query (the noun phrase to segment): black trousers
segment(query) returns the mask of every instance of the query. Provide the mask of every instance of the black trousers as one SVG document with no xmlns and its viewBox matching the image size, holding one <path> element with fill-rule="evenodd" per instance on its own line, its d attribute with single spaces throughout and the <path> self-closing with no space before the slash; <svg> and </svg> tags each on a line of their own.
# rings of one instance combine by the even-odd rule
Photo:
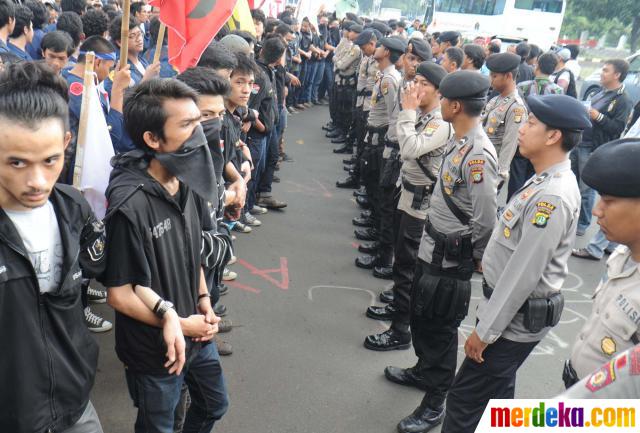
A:
<svg viewBox="0 0 640 433">
<path fill-rule="evenodd" d="M 403 211 L 397 210 L 396 214 L 399 221 L 396 225 L 398 228 L 394 253 L 393 274 L 393 292 L 394 296 L 393 305 L 397 311 L 392 322 L 391 328 L 401 332 L 408 332 L 410 321 L 411 299 L 411 288 L 415 273 L 417 256 L 421 239 L 425 224 L 425 220 L 414 217 Z"/>
<path fill-rule="evenodd" d="M 513 399 L 515 391 L 516 372 L 534 348 L 539 342 L 522 343 L 499 338 L 496 342 L 488 346 L 483 353 L 484 362 L 479 364 L 469 358 L 465 359 L 456 376 L 447 398 L 446 414 L 441 433 L 470 433 L 474 432 L 490 399 Z"/>
<path fill-rule="evenodd" d="M 336 118 L 333 120 L 344 134 L 348 133 L 351 127 L 356 98 L 356 87 L 355 82 L 352 84 L 346 84 L 338 85 L 336 91 L 336 98 L 337 102 L 336 113 Z"/>
<path fill-rule="evenodd" d="M 383 146 L 380 145 L 376 146 L 368 146 L 363 154 L 361 167 L 363 184 L 366 190 L 367 195 L 372 207 L 372 213 L 371 217 L 376 228 L 379 226 L 380 210 L 380 191 L 379 182 L 382 159 L 382 154 Z"/>
<path fill-rule="evenodd" d="M 394 246 L 396 238 L 397 226 L 394 222 L 394 217 L 397 211 L 397 207 L 400 195 L 400 189 L 394 185 L 389 186 L 380 186 L 380 216 L 378 229 L 379 231 L 379 241 L 380 243 L 379 254 L 381 262 L 388 266 L 392 265 L 394 253 Z"/>
<path fill-rule="evenodd" d="M 449 319 L 441 316 L 441 311 L 449 308 L 445 298 L 444 294 L 460 286 L 470 285 L 469 279 L 461 279 L 435 274 L 426 263 L 418 258 L 411 294 L 411 313 L 410 322 L 413 345 L 418 361 L 414 371 L 421 379 L 428 389 L 420 406 L 438 410 L 442 408 L 448 391 L 454 379 L 457 361 L 458 343 L 458 328 L 462 319 Z M 428 300 L 424 299 L 424 285 L 426 279 L 437 285 L 436 290 L 436 295 Z"/>
<path fill-rule="evenodd" d="M 360 168 L 362 155 L 365 147 L 366 131 L 367 120 L 369 112 L 367 111 L 363 111 L 362 107 L 357 107 L 354 112 L 354 120 L 353 124 L 354 126 L 353 130 L 349 133 L 353 135 L 354 150 L 355 150 L 354 154 L 356 161 L 354 169 L 354 177 L 360 181 L 360 184 L 363 184 L 363 180 L 361 176 L 361 172 Z"/>
<path fill-rule="evenodd" d="M 518 153 L 514 157 L 510 165 L 510 173 L 508 187 L 507 203 L 512 195 L 522 187 L 526 182 L 530 178 L 536 173 L 530 161 Z"/>
<path fill-rule="evenodd" d="M 338 124 L 337 120 L 338 116 L 338 110 L 337 85 L 334 80 L 330 87 L 329 94 L 329 112 L 331 121 L 336 127 Z"/>
</svg>

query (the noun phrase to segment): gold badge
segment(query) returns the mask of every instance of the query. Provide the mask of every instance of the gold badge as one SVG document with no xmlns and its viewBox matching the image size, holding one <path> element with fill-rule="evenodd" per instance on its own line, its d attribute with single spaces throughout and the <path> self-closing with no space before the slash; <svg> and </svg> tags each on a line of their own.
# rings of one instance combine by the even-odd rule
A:
<svg viewBox="0 0 640 433">
<path fill-rule="evenodd" d="M 491 123 L 493 124 L 497 123 L 497 119 L 494 117 L 493 116 L 490 120 Z"/>
<path fill-rule="evenodd" d="M 445 172 L 443 176 L 443 180 L 448 183 L 451 183 L 453 180 L 449 172 Z"/>
<path fill-rule="evenodd" d="M 451 188 L 447 187 L 444 188 L 446 194 L 448 195 L 452 195 L 453 192 Z"/>
<path fill-rule="evenodd" d="M 456 155 L 452 158 L 453 165 L 454 164 L 459 164 L 461 160 L 461 156 L 458 154 Z"/>
<path fill-rule="evenodd" d="M 503 233 L 505 238 L 510 238 L 511 234 L 511 232 L 509 228 L 507 227 L 505 227 Z"/>
<path fill-rule="evenodd" d="M 489 127 L 487 131 L 490 134 L 494 134 L 495 132 L 495 128 L 491 127 Z"/>
<path fill-rule="evenodd" d="M 522 118 L 524 114 L 524 109 L 519 107 L 518 107 L 514 109 L 514 122 L 517 123 L 521 123 Z"/>
<path fill-rule="evenodd" d="M 513 214 L 511 210 L 506 210 L 504 213 L 504 217 L 506 221 L 511 221 L 512 217 L 513 219 Z"/>
<path fill-rule="evenodd" d="M 604 337 L 601 342 L 601 348 L 603 353 L 609 356 L 613 355 L 616 351 L 616 344 L 612 337 Z"/>
</svg>

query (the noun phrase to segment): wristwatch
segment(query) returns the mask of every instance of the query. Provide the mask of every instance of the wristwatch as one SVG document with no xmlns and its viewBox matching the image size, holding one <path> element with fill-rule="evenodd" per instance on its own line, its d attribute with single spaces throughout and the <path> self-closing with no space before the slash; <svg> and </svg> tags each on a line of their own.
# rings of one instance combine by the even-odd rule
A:
<svg viewBox="0 0 640 433">
<path fill-rule="evenodd" d="M 174 306 L 170 301 L 162 300 L 157 306 L 154 310 L 155 315 L 161 319 L 162 319 L 168 310 L 174 308 Z"/>
</svg>

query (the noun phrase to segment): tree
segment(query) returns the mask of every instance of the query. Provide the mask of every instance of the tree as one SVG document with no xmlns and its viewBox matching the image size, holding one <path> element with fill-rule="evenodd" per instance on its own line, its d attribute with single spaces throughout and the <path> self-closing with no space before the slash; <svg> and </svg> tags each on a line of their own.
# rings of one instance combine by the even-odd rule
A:
<svg viewBox="0 0 640 433">
<path fill-rule="evenodd" d="M 632 52 L 635 52 L 640 34 L 640 1 L 636 0 L 568 0 L 570 10 L 578 13 L 578 15 L 583 16 L 591 20 L 596 21 L 600 19 L 617 20 L 625 27 L 630 26 L 631 30 L 629 37 L 629 42 Z"/>
</svg>

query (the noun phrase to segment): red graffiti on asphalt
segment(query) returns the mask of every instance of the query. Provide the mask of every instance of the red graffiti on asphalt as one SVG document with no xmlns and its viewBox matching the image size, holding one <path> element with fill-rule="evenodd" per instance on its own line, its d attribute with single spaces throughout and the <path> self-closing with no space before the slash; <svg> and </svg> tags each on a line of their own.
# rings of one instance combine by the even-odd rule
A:
<svg viewBox="0 0 640 433">
<path fill-rule="evenodd" d="M 255 275 L 267 281 L 274 286 L 282 290 L 288 290 L 289 286 L 289 282 L 288 261 L 286 257 L 280 257 L 280 267 L 271 269 L 260 269 L 243 259 L 238 259 L 238 264 L 250 271 L 252 275 Z M 231 287 L 247 291 L 253 293 L 259 294 L 260 290 L 251 286 L 246 285 L 234 281 L 225 283 Z M 272 275 L 279 275 L 279 279 L 274 278 Z"/>
</svg>

